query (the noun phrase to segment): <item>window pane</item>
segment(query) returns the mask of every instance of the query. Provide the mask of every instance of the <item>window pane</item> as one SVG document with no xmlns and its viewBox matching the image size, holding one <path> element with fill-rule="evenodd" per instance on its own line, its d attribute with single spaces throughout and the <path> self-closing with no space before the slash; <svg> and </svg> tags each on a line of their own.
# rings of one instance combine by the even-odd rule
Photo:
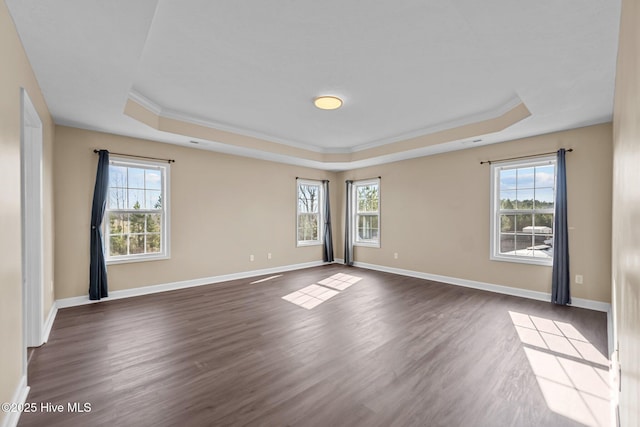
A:
<svg viewBox="0 0 640 427">
<path fill-rule="evenodd" d="M 145 200 L 145 204 L 144 209 L 162 209 L 161 191 L 151 190 L 146 190 L 145 193 L 146 197 Z"/>
<path fill-rule="evenodd" d="M 545 231 L 541 233 L 551 234 L 554 226 L 554 215 L 552 214 L 536 214 L 534 219 L 536 227 L 537 226 L 541 226 L 545 227 L 549 229 L 548 233 Z"/>
<path fill-rule="evenodd" d="M 500 209 L 516 209 L 516 190 L 510 190 L 508 191 L 500 191 Z"/>
<path fill-rule="evenodd" d="M 162 219 L 161 214 L 147 214 L 146 217 L 146 231 L 152 233 L 157 233 L 161 232 L 162 224 L 161 217 Z"/>
<path fill-rule="evenodd" d="M 128 188 L 144 189 L 145 174 L 145 170 L 140 168 L 128 167 Z"/>
<path fill-rule="evenodd" d="M 298 241 L 312 241 L 319 240 L 318 235 L 318 214 L 302 214 L 299 216 L 298 231 Z"/>
<path fill-rule="evenodd" d="M 161 176 L 161 172 L 158 170 L 145 169 L 145 188 L 148 189 L 161 190 L 162 180 Z"/>
<path fill-rule="evenodd" d="M 110 239 L 109 256 L 116 256 L 127 255 L 127 244 L 126 246 L 127 239 L 127 235 L 120 235 L 116 236 L 111 236 Z"/>
<path fill-rule="evenodd" d="M 515 232 L 515 226 L 516 224 L 515 215 L 500 215 L 501 227 L 500 231 L 503 232 Z"/>
<path fill-rule="evenodd" d="M 544 187 L 551 188 L 555 187 L 555 165 L 548 165 L 546 166 L 539 166 L 535 168 L 535 186 L 538 188 Z"/>
<path fill-rule="evenodd" d="M 109 188 L 120 187 L 127 187 L 127 168 L 122 166 L 117 166 L 109 165 Z"/>
<path fill-rule="evenodd" d="M 554 192 L 553 188 L 541 188 L 543 189 L 536 188 L 535 193 L 535 209 L 550 209 L 554 207 Z"/>
<path fill-rule="evenodd" d="M 109 225 L 108 234 L 112 235 L 123 234 L 128 233 L 128 214 L 110 213 L 109 216 Z"/>
<path fill-rule="evenodd" d="M 148 234 L 146 237 L 146 252 L 149 253 L 157 253 L 161 252 L 160 238 L 160 234 Z"/>
<path fill-rule="evenodd" d="M 550 235 L 534 235 L 534 242 L 537 247 L 540 246 L 546 246 L 551 247 L 553 242 L 553 236 L 549 234 Z"/>
<path fill-rule="evenodd" d="M 516 255 L 524 255 L 522 256 L 532 255 L 526 253 L 527 248 L 531 249 L 533 241 L 532 235 L 527 235 L 517 234 L 515 237 L 515 247 Z"/>
<path fill-rule="evenodd" d="M 368 185 L 364 186 L 357 186 L 357 212 L 377 212 L 379 204 L 378 191 L 378 185 Z"/>
<path fill-rule="evenodd" d="M 357 227 L 358 239 L 361 240 L 374 240 L 378 238 L 378 215 L 358 215 Z"/>
<path fill-rule="evenodd" d="M 508 190 L 512 190 L 516 188 L 516 169 L 511 169 L 505 170 L 500 171 L 500 191 Z"/>
<path fill-rule="evenodd" d="M 144 253 L 145 247 L 145 235 L 129 235 L 129 254 L 140 254 Z"/>
<path fill-rule="evenodd" d="M 129 225 L 131 233 L 144 233 L 145 229 L 145 219 L 146 215 L 143 213 L 138 213 L 134 214 L 129 214 Z"/>
<path fill-rule="evenodd" d="M 144 208 L 144 190 L 130 189 L 128 191 L 128 201 L 127 208 L 132 209 L 140 209 Z"/>
<path fill-rule="evenodd" d="M 534 189 L 526 189 L 522 190 L 518 187 L 517 194 L 517 204 L 516 209 L 533 209 Z"/>
<path fill-rule="evenodd" d="M 108 209 L 124 209 L 127 207 L 126 196 L 127 198 L 127 193 L 126 189 L 122 188 L 110 188 L 108 194 Z"/>
<path fill-rule="evenodd" d="M 521 168 L 517 169 L 517 187 L 520 191 L 520 189 L 530 188 L 534 188 L 534 167 L 528 168 Z"/>
<path fill-rule="evenodd" d="M 298 206 L 299 212 L 303 213 L 312 212 L 318 212 L 318 208 L 320 188 L 319 186 L 300 184 L 298 191 Z"/>
<path fill-rule="evenodd" d="M 515 249 L 515 235 L 513 234 L 500 234 L 500 248 L 499 250 L 501 254 L 508 254 L 514 251 Z"/>
<path fill-rule="evenodd" d="M 520 214 L 515 216 L 516 220 L 516 232 L 522 233 L 533 234 L 533 227 L 532 229 L 533 222 L 533 214 Z"/>
</svg>

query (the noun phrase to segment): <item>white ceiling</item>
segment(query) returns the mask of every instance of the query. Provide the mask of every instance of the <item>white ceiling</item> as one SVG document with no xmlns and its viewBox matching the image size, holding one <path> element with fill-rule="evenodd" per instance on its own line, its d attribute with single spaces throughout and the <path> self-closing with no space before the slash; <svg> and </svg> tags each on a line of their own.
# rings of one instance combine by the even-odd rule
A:
<svg viewBox="0 0 640 427">
<path fill-rule="evenodd" d="M 127 99 L 137 100 L 158 115 L 321 153 L 350 153 L 472 123 L 497 115 L 515 102 L 523 102 L 532 115 L 499 132 L 477 136 L 486 144 L 609 121 L 612 114 L 620 0 L 485 0 L 403 0 L 370 2 L 339 0 L 273 0 L 269 1 L 151 0 L 6 0 L 51 112 L 56 123 L 187 145 L 194 135 L 160 132 L 123 113 Z M 467 141 L 453 141 L 356 162 L 321 162 L 254 148 L 242 148 L 227 140 L 206 141 L 199 137 L 201 148 L 328 169 L 345 169 L 468 147 Z M 345 106 L 336 111 L 320 111 L 312 105 L 313 98 L 324 93 L 343 97 Z"/>
</svg>

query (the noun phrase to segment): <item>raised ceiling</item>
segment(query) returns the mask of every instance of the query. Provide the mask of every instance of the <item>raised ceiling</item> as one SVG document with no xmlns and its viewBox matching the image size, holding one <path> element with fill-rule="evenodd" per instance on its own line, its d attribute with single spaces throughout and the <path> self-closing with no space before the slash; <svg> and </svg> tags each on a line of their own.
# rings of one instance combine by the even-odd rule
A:
<svg viewBox="0 0 640 427">
<path fill-rule="evenodd" d="M 196 140 L 200 148 L 328 169 L 345 169 L 497 142 L 609 121 L 612 113 L 620 2 L 607 0 L 519 1 L 508 0 L 350 1 L 274 0 L 270 1 L 146 0 L 68 0 L 64 1 L 6 0 L 52 115 L 56 123 L 179 144 Z M 339 110 L 325 111 L 314 108 L 313 98 L 324 94 L 340 96 L 345 102 Z"/>
</svg>

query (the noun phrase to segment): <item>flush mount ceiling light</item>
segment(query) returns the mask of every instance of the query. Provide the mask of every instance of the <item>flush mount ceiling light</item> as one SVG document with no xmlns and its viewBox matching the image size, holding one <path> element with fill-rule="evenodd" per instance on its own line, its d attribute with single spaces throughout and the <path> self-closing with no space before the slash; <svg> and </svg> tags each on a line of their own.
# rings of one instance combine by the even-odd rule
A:
<svg viewBox="0 0 640 427">
<path fill-rule="evenodd" d="M 314 104 L 317 108 L 327 110 L 332 110 L 342 107 L 343 102 L 340 98 L 333 96 L 321 96 L 314 99 Z"/>
</svg>

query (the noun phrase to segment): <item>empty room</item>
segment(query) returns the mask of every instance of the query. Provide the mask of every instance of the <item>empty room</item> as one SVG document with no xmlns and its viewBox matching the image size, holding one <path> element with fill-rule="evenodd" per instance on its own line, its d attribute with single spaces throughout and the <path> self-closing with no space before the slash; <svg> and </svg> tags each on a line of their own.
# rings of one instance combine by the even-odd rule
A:
<svg viewBox="0 0 640 427">
<path fill-rule="evenodd" d="M 357 2 L 351 1 L 187 1 L 5 0 L 0 3 L 0 237 L 0 426 L 563 426 L 630 427 L 640 425 L 640 7 L 636 0 L 543 2 L 450 0 Z"/>
</svg>

